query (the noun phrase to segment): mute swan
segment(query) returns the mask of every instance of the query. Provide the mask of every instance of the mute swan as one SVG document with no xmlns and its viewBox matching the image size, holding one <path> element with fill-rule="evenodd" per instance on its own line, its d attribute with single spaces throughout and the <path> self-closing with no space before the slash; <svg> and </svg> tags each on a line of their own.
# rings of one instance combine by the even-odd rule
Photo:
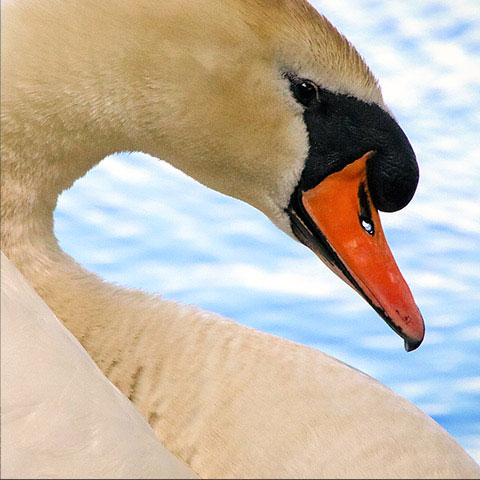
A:
<svg viewBox="0 0 480 480">
<path fill-rule="evenodd" d="M 358 291 L 402 337 L 408 350 L 418 347 L 424 334 L 422 318 L 384 240 L 377 210 L 400 210 L 414 194 L 418 178 L 415 156 L 405 136 L 388 111 L 374 77 L 350 43 L 305 1 L 229 0 L 178 0 L 166 2 L 107 0 L 103 2 L 63 0 L 20 0 L 2 4 L 2 249 L 58 317 L 79 340 L 108 378 L 138 407 L 164 445 L 202 477 L 463 477 L 477 477 L 480 471 L 474 462 L 448 434 L 419 410 L 372 379 L 315 350 L 246 328 L 207 312 L 108 284 L 86 271 L 61 251 L 53 234 L 53 213 L 58 195 L 103 158 L 117 151 L 142 151 L 165 160 L 210 187 L 249 203 L 265 213 L 280 229 L 314 249 L 330 268 Z"/>
</svg>

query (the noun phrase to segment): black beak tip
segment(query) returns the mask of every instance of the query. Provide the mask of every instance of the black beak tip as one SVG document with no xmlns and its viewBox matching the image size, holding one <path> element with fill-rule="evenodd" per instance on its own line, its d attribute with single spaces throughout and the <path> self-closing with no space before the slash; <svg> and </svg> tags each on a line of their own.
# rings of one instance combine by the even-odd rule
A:
<svg viewBox="0 0 480 480">
<path fill-rule="evenodd" d="M 405 351 L 410 352 L 416 349 L 420 346 L 423 341 L 423 337 L 420 339 L 405 338 L 404 341 Z"/>
</svg>

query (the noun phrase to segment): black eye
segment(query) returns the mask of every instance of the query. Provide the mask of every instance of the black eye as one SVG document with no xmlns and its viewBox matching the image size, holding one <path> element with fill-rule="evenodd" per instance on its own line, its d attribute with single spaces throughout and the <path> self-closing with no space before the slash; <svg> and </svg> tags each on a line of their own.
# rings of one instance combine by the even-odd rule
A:
<svg viewBox="0 0 480 480">
<path fill-rule="evenodd" d="M 308 80 L 302 80 L 292 85 L 292 90 L 294 95 L 298 102 L 305 106 L 309 106 L 312 101 L 317 97 L 317 87 L 312 81 Z"/>
</svg>

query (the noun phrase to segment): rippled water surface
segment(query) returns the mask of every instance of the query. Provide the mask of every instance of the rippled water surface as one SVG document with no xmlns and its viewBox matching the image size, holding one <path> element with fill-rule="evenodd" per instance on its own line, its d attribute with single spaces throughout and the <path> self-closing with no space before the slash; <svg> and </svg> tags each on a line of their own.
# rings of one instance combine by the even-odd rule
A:
<svg viewBox="0 0 480 480">
<path fill-rule="evenodd" d="M 382 217 L 388 240 L 422 310 L 428 329 L 423 347 L 407 356 L 400 340 L 358 295 L 331 274 L 311 252 L 276 229 L 262 214 L 245 204 L 208 190 L 166 164 L 142 154 L 110 156 L 61 197 L 55 217 L 56 233 L 64 249 L 89 269 L 112 281 L 149 290 L 223 314 L 241 323 L 318 348 L 374 376 L 431 415 L 480 461 L 480 14 L 479 1 L 324 0 L 315 4 L 358 48 L 380 80 L 387 101 L 412 141 L 421 167 L 421 181 L 416 197 L 404 211 Z"/>
</svg>

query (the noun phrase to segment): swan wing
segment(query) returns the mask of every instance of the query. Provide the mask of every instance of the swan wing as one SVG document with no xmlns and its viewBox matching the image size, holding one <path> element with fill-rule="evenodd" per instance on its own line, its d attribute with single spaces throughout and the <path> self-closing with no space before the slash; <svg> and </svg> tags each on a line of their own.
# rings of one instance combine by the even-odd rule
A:
<svg viewBox="0 0 480 480">
<path fill-rule="evenodd" d="M 1 257 L 2 294 L 1 299 L 1 399 L 2 455 L 1 474 L 3 478 L 196 478 L 198 477 L 157 440 L 153 431 L 133 405 L 106 378 L 73 335 L 67 330 L 2 252 Z"/>
</svg>

